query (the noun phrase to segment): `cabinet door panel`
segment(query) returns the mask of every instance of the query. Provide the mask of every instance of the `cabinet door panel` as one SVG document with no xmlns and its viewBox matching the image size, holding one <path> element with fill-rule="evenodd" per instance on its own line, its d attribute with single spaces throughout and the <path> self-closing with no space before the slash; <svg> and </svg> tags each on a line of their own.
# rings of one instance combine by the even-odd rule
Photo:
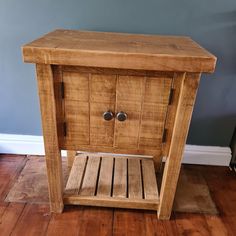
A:
<svg viewBox="0 0 236 236">
<path fill-rule="evenodd" d="M 64 92 L 64 99 L 67 100 L 72 100 L 83 101 L 88 102 L 89 96 L 89 85 L 88 81 L 89 77 L 89 74 L 84 73 L 70 72 L 63 72 Z"/>
<path fill-rule="evenodd" d="M 127 113 L 127 119 L 122 122 L 116 119 L 115 124 L 115 139 L 114 146 L 122 148 L 138 148 L 139 132 L 139 126 L 141 115 L 142 98 L 144 90 L 144 84 L 145 80 L 144 77 L 128 76 L 119 76 L 118 79 L 116 91 L 117 92 L 116 101 L 116 113 L 123 111 L 123 112 Z"/>
<path fill-rule="evenodd" d="M 94 145 L 103 146 L 113 146 L 114 128 L 114 118 L 109 121 L 104 120 L 103 116 L 103 112 L 110 111 L 114 112 L 115 108 L 116 88 L 116 75 L 103 75 L 91 74 L 90 83 L 90 144 Z"/>
<path fill-rule="evenodd" d="M 151 148 L 156 148 L 161 147 L 165 120 L 169 99 L 169 95 L 171 87 L 172 79 L 163 77 L 158 78 L 152 77 L 147 77 L 145 85 L 145 91 L 143 100 L 142 111 L 142 115 L 140 124 L 139 147 L 142 148 L 148 147 Z"/>
<path fill-rule="evenodd" d="M 73 72 L 63 72 L 64 92 L 64 120 L 66 123 L 66 128 L 65 145 L 75 146 L 78 144 L 84 144 L 89 145 L 89 79 L 89 74 Z"/>
</svg>

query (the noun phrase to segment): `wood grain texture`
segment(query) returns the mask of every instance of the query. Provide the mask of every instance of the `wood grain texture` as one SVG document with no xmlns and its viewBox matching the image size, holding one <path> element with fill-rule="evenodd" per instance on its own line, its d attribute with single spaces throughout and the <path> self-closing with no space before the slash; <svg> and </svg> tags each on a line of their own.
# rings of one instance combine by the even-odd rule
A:
<svg viewBox="0 0 236 236">
<path fill-rule="evenodd" d="M 113 235 L 116 236 L 122 235 L 137 236 L 135 235 L 144 236 L 148 236 L 147 231 L 144 219 L 144 215 L 142 211 L 136 212 L 138 211 L 133 210 L 131 211 L 120 209 L 114 212 L 113 229 Z"/>
<path fill-rule="evenodd" d="M 10 235 L 16 225 L 17 222 L 19 218 L 22 213 L 25 206 L 25 204 L 15 203 L 10 203 L 6 208 L 0 219 L 0 229 L 1 235 Z"/>
<path fill-rule="evenodd" d="M 114 147 L 130 148 L 129 149 L 133 148 L 137 148 L 138 144 L 139 136 L 139 125 L 141 117 L 142 101 L 142 96 L 144 92 L 144 88 L 143 77 L 129 76 L 119 76 L 118 78 L 116 90 L 116 114 L 119 112 L 125 112 L 127 115 L 127 119 L 121 123 L 117 118 L 115 121 Z"/>
<path fill-rule="evenodd" d="M 70 170 L 73 165 L 74 160 L 76 153 L 76 151 L 67 150 L 67 165 Z"/>
<path fill-rule="evenodd" d="M 65 196 L 64 198 L 64 202 L 65 204 L 74 205 L 95 206 L 105 207 L 120 208 L 135 209 L 154 210 L 158 209 L 159 204 L 159 200 L 157 199 L 148 200 L 140 199 L 133 199 L 117 197 L 100 197 L 88 196 L 76 195 L 73 195 L 69 196 Z"/>
<path fill-rule="evenodd" d="M 113 169 L 114 161 L 113 157 L 102 157 L 101 164 L 100 173 L 98 181 L 97 196 L 103 196 L 110 197 L 111 195 L 112 187 Z"/>
<path fill-rule="evenodd" d="M 27 161 L 27 157 L 25 156 L 23 156 L 15 155 L 10 158 L 4 155 L 0 155 L 0 177 L 1 181 L 0 188 L 0 201 L 4 201 L 6 198 L 10 189 L 11 189 L 14 184 L 14 183 L 20 174 L 20 173 L 24 167 Z"/>
<path fill-rule="evenodd" d="M 115 197 L 126 198 L 127 194 L 127 160 L 125 159 L 116 159 L 115 161 L 114 172 L 114 176 L 113 193 L 113 197 Z"/>
<path fill-rule="evenodd" d="M 129 198 L 135 198 L 142 199 L 143 197 L 142 180 L 141 171 L 140 160 L 132 159 L 128 159 L 128 190 Z"/>
<path fill-rule="evenodd" d="M 120 156 L 116 157 L 112 155 L 92 154 L 78 154 L 75 159 L 68 180 L 64 196 L 64 203 L 69 204 L 90 205 L 107 207 L 130 208 L 138 209 L 157 210 L 159 200 L 154 165 L 147 165 L 145 171 L 150 171 L 152 175 L 146 173 L 142 174 L 141 165 L 142 161 L 148 161 L 153 162 L 152 158 L 144 158 Z M 143 193 L 143 182 L 145 182 L 145 190 L 147 190 L 146 195 Z M 83 159 L 83 158 L 88 158 L 87 165 Z M 152 186 L 148 187 L 147 184 L 155 184 Z M 145 198 L 147 194 L 150 197 Z"/>
<path fill-rule="evenodd" d="M 55 212 L 61 212 L 63 208 L 63 185 L 60 149 L 70 150 L 73 156 L 73 150 L 85 151 L 123 153 L 149 155 L 154 159 L 152 163 L 138 159 L 118 158 L 113 161 L 101 158 L 90 157 L 86 160 L 76 161 L 72 167 L 73 158 L 69 152 L 68 166 L 72 168 L 64 201 L 68 203 L 89 204 L 101 206 L 112 206 L 112 200 L 114 196 L 114 205 L 128 207 L 129 202 L 132 209 L 140 204 L 139 208 L 150 209 L 159 205 L 159 198 L 156 186 L 154 167 L 158 172 L 163 156 L 167 157 L 162 183 L 158 213 L 159 219 L 169 219 L 180 169 L 183 150 L 187 135 L 200 76 L 202 72 L 213 72 L 215 68 L 216 58 L 188 37 L 144 35 L 68 30 L 56 30 L 22 47 L 24 61 L 36 63 L 37 75 L 43 126 L 51 210 Z M 108 110 L 115 115 L 110 121 L 104 120 L 103 115 Z M 116 116 L 120 112 L 127 113 L 127 119 L 121 123 Z M 149 205 L 145 208 L 145 200 Z"/>
<path fill-rule="evenodd" d="M 40 102 L 41 116 L 42 120 L 44 143 L 45 147 L 47 171 L 49 188 L 50 206 L 52 212 L 62 212 L 63 208 L 63 201 L 62 197 L 63 189 L 62 168 L 61 155 L 59 145 L 58 134 L 57 130 L 56 103 L 55 99 L 52 69 L 50 65 L 37 64 L 36 66 L 38 87 Z"/>
<path fill-rule="evenodd" d="M 47 228 L 51 217 L 49 213 L 49 208 L 48 204 L 45 205 L 27 204 L 24 209 L 14 229 L 11 234 L 15 236 L 22 235 L 32 236 L 37 235 L 42 236 L 46 234 Z"/>
<path fill-rule="evenodd" d="M 66 135 L 64 139 L 64 143 L 72 145 L 75 143 L 82 144 L 89 144 L 89 115 L 90 111 L 89 98 L 89 74 L 85 73 L 63 72 L 64 94 L 63 104 L 64 114 L 64 122 L 66 122 Z M 76 150 L 72 148 L 71 150 Z"/>
<path fill-rule="evenodd" d="M 87 69 L 80 67 L 61 67 L 62 71 L 65 90 L 64 109 L 66 113 L 64 119 L 67 123 L 67 133 L 61 148 L 65 149 L 84 150 L 82 146 L 88 145 L 86 150 L 93 151 L 93 146 L 95 146 L 97 151 L 107 151 L 108 148 L 111 152 L 150 154 L 154 156 L 155 167 L 158 171 L 161 162 L 162 144 L 162 137 L 168 104 L 169 100 L 170 90 L 173 78 L 173 74 L 157 73 L 153 73 L 152 77 L 148 76 L 122 75 L 113 73 L 122 73 L 118 70 L 110 70 L 99 68 L 93 68 Z M 128 119 L 124 122 L 120 122 L 115 118 L 109 121 L 104 121 L 103 114 L 106 111 L 111 111 L 114 115 L 123 110 L 128 115 Z"/>
<path fill-rule="evenodd" d="M 64 109 L 63 98 L 62 100 L 63 94 L 61 93 L 63 93 L 61 85 L 62 85 L 62 80 L 63 78 L 61 66 L 56 66 L 52 65 L 51 67 L 53 75 L 54 96 L 55 98 L 56 117 L 57 123 L 57 130 L 59 146 L 64 142 L 64 133 L 63 126 L 65 113 Z"/>
<path fill-rule="evenodd" d="M 98 172 L 100 163 L 100 158 L 88 157 L 88 160 L 82 184 L 79 194 L 82 196 L 93 196 L 95 195 L 97 180 L 98 176 Z"/>
<path fill-rule="evenodd" d="M 181 87 L 174 125 L 172 138 L 170 146 L 169 154 L 166 161 L 163 176 L 160 194 L 160 204 L 158 214 L 159 219 L 169 219 L 170 217 L 175 193 L 180 170 L 182 157 L 186 140 L 190 122 L 194 104 L 199 81 L 200 81 L 200 74 L 186 74 L 185 78 L 181 80 Z"/>
<path fill-rule="evenodd" d="M 116 75 L 109 75 L 91 74 L 90 85 L 90 144 L 101 146 L 113 146 L 114 136 L 114 119 L 107 121 L 103 119 L 103 113 L 107 111 L 115 112 L 116 88 Z"/>
<path fill-rule="evenodd" d="M 145 70 L 170 71 L 203 72 L 213 72 L 216 64 L 216 58 L 188 37 L 164 36 L 129 34 L 96 32 L 69 30 L 56 30 L 22 47 L 24 62 L 48 64 L 73 65 L 100 67 Z"/>
<path fill-rule="evenodd" d="M 144 195 L 145 199 L 152 199 L 159 195 L 158 193 L 156 177 L 154 169 L 154 164 L 152 160 L 142 160 L 141 163 L 142 172 L 143 180 Z"/>
<path fill-rule="evenodd" d="M 191 235 L 216 235 L 223 236 L 236 234 L 236 227 L 235 223 L 236 215 L 236 205 L 231 203 L 236 199 L 236 184 L 235 173 L 230 171 L 228 167 L 210 166 L 203 166 L 191 165 L 192 171 L 189 172 L 191 178 L 195 179 L 195 173 L 199 173 L 206 181 L 215 203 L 220 213 L 219 215 L 213 215 L 196 213 L 192 214 L 188 213 L 174 213 L 170 221 L 161 221 L 157 219 L 155 211 L 130 210 L 118 209 L 106 209 L 90 207 L 66 206 L 63 214 L 52 214 L 50 218 L 48 217 L 49 209 L 41 210 L 37 210 L 40 216 L 39 218 L 44 217 L 48 219 L 42 222 L 42 220 L 37 220 L 32 210 L 26 210 L 30 213 L 24 215 L 24 220 L 19 220 L 22 216 L 22 210 L 28 205 L 38 208 L 38 205 L 28 203 L 26 204 L 13 203 L 9 205 L 0 200 L 0 223 L 1 235 L 10 235 L 16 226 L 21 235 L 28 235 L 27 232 L 36 232 L 40 226 L 45 235 L 68 235 L 72 236 L 77 235 L 83 236 L 96 234 L 101 235 L 151 235 L 162 235 L 166 236 Z M 11 170 L 16 169 L 22 164 L 17 160 L 22 158 L 19 156 L 15 157 L 10 155 L 0 155 L 0 163 L 1 173 L 6 173 Z M 0 176 L 0 183 L 2 183 L 4 178 L 8 178 L 6 174 Z M 47 220 L 50 222 L 45 232 L 44 230 L 46 223 Z M 29 222 L 29 228 L 26 227 L 24 222 Z M 184 165 L 188 169 L 190 165 Z M 40 232 L 33 235 L 40 235 Z M 4 213 L 5 217 L 1 217 Z M 35 220 L 31 220 L 32 216 Z"/>
<path fill-rule="evenodd" d="M 65 194 L 75 194 L 79 192 L 82 182 L 86 167 L 87 161 L 87 157 L 86 155 L 82 155 L 78 158 L 75 158 L 74 162 L 72 166 L 71 172 L 65 188 Z"/>
<path fill-rule="evenodd" d="M 78 231 L 79 231 L 83 216 L 83 207 L 76 207 L 76 208 L 72 206 L 66 206 L 63 212 L 63 214 L 52 214 L 51 219 L 48 226 L 46 234 L 48 236 L 56 236 L 54 235 L 61 236 L 78 236 Z"/>
<path fill-rule="evenodd" d="M 164 156 L 168 156 L 169 152 L 170 145 L 173 133 L 174 124 L 176 116 L 177 108 L 179 103 L 180 95 L 182 87 L 182 84 L 185 77 L 185 73 L 175 73 L 173 77 L 171 88 L 173 90 L 172 95 L 172 102 L 169 104 L 168 104 L 166 116 L 165 125 L 164 124 L 166 131 L 167 129 L 165 141 L 162 145 L 162 155 Z"/>
<path fill-rule="evenodd" d="M 112 235 L 113 212 L 114 211 L 109 210 L 105 208 L 101 208 L 97 207 L 98 208 L 87 207 L 85 211 L 84 210 L 83 215 L 80 219 L 80 225 L 78 229 L 78 235 L 82 235 L 101 236 L 108 236 Z"/>
</svg>

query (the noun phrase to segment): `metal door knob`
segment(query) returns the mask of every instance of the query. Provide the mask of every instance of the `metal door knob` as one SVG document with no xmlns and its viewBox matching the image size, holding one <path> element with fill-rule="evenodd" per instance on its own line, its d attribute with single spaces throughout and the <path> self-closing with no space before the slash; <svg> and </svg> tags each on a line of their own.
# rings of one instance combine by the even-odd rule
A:
<svg viewBox="0 0 236 236">
<path fill-rule="evenodd" d="M 125 112 L 121 111 L 122 112 L 118 112 L 116 116 L 116 118 L 119 120 L 117 121 L 121 121 L 121 122 L 126 120 L 127 118 L 127 114 Z"/>
<path fill-rule="evenodd" d="M 110 111 L 107 111 L 103 113 L 103 116 L 104 120 L 109 121 L 113 119 L 114 118 L 114 114 Z"/>
</svg>

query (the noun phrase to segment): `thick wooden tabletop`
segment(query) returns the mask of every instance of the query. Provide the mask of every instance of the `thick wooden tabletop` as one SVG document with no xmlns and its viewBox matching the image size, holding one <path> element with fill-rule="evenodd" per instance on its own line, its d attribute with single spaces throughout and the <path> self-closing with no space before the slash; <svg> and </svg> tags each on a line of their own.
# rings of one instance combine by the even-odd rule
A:
<svg viewBox="0 0 236 236">
<path fill-rule="evenodd" d="M 213 72 L 216 64 L 216 57 L 200 46 L 189 37 L 169 36 L 146 35 L 117 33 L 99 32 L 68 30 L 56 30 L 32 42 L 23 46 L 23 57 L 25 62 L 48 64 L 87 66 L 127 69 L 146 70 L 169 71 L 197 72 Z"/>
</svg>

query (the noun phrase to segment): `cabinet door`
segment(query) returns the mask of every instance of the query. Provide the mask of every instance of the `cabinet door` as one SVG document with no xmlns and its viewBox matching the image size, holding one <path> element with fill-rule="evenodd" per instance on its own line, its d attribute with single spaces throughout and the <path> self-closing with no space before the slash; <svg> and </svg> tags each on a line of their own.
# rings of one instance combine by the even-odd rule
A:
<svg viewBox="0 0 236 236">
<path fill-rule="evenodd" d="M 114 145 L 115 147 L 131 149 L 159 149 L 161 148 L 163 132 L 171 86 L 172 78 L 162 77 L 149 77 L 127 76 L 119 76 L 118 78 L 116 92 L 117 92 L 116 107 L 116 113 L 121 112 L 121 111 L 127 114 L 127 119 L 124 121 L 118 121 L 116 118 L 115 125 L 115 136 Z"/>
<path fill-rule="evenodd" d="M 172 76 L 167 76 L 160 74 L 154 77 L 146 76 L 123 75 L 104 73 L 97 73 L 93 71 L 83 72 L 79 70 L 73 71 L 62 71 L 64 90 L 63 106 L 64 120 L 66 124 L 66 133 L 63 147 L 66 149 L 73 149 L 106 151 L 109 150 L 112 152 L 118 151 L 125 152 L 129 150 L 133 153 L 144 153 L 143 150 L 151 150 L 160 151 L 162 146 L 162 139 L 172 81 Z M 119 121 L 116 116 L 118 112 L 123 112 L 127 114 L 127 119 L 124 121 Z M 114 118 L 108 121 L 104 119 L 103 114 L 108 111 L 113 112 Z"/>
</svg>

